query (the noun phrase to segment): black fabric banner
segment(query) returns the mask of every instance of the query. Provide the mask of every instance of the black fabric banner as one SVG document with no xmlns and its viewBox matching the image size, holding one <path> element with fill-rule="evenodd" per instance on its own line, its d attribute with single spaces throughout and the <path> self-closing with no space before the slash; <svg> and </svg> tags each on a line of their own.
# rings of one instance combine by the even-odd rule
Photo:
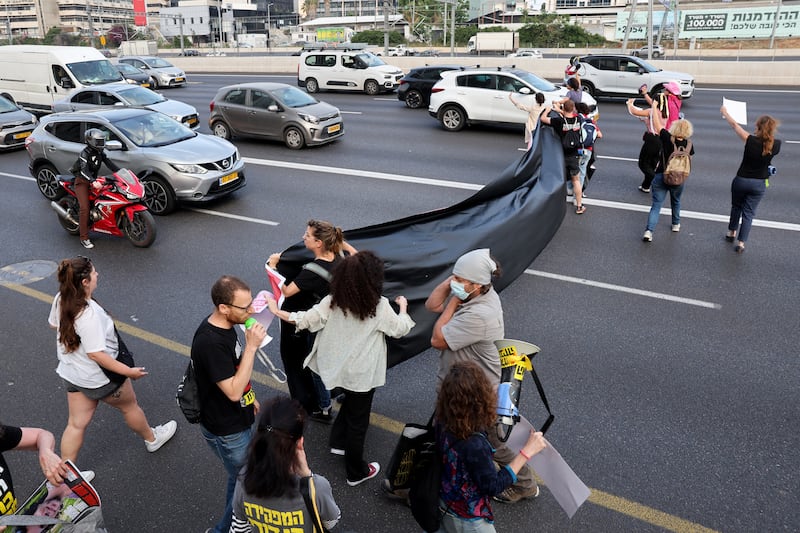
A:
<svg viewBox="0 0 800 533">
<path fill-rule="evenodd" d="M 476 248 L 489 248 L 500 264 L 503 275 L 493 283 L 497 291 L 501 291 L 525 271 L 556 233 L 565 215 L 564 161 L 561 141 L 551 128 L 540 124 L 534 137 L 532 147 L 520 160 L 506 168 L 500 176 L 469 198 L 453 206 L 359 229 L 345 231 L 345 238 L 358 250 L 370 250 L 385 261 L 384 295 L 391 301 L 398 295 L 404 295 L 409 300 L 409 313 L 417 325 L 408 336 L 400 339 L 388 339 L 390 367 L 429 349 L 433 325 L 439 316 L 424 309 L 424 302 L 435 286 L 452 273 L 452 266 L 460 255 Z M 305 263 L 314 258 L 301 241 L 283 252 L 277 269 L 288 279 L 293 279 Z"/>
</svg>

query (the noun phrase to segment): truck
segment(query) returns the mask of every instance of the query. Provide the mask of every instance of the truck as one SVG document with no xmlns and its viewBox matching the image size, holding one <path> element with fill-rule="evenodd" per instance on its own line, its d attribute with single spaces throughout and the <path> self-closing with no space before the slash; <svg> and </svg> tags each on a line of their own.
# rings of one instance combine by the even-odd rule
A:
<svg viewBox="0 0 800 533">
<path fill-rule="evenodd" d="M 467 46 L 467 52 L 473 55 L 490 54 L 496 54 L 505 55 L 514 51 L 519 47 L 519 36 L 517 32 L 478 32 L 469 39 Z"/>
<path fill-rule="evenodd" d="M 338 43 L 349 42 L 353 34 L 355 33 L 353 29 L 344 27 L 326 27 L 316 29 L 316 41 L 321 42 Z"/>
<path fill-rule="evenodd" d="M 154 56 L 158 54 L 158 46 L 156 41 L 135 40 L 133 41 L 121 41 L 119 48 L 119 56 Z"/>
</svg>

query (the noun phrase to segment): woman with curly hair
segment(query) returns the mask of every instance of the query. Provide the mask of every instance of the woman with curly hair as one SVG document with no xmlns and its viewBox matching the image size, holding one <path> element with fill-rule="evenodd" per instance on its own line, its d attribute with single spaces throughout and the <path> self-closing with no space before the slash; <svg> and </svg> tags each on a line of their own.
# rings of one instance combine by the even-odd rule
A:
<svg viewBox="0 0 800 533">
<path fill-rule="evenodd" d="M 290 515 L 294 519 L 302 515 L 302 521 L 296 521 L 291 525 L 298 528 L 291 531 L 314 533 L 315 518 L 304 501 L 304 497 L 312 498 L 323 527 L 327 530 L 333 528 L 339 520 L 341 513 L 333 497 L 330 484 L 324 477 L 312 473 L 307 462 L 303 435 L 306 424 L 306 412 L 298 401 L 285 396 L 277 396 L 265 403 L 255 432 L 250 444 L 247 458 L 237 481 L 233 497 L 233 519 L 230 533 L 252 533 L 258 531 L 283 531 L 285 516 Z M 313 479 L 314 492 L 309 490 Z"/>
<path fill-rule="evenodd" d="M 441 508 L 445 510 L 442 520 L 440 532 L 452 533 L 463 532 L 488 533 L 495 532 L 491 498 L 500 494 L 516 481 L 516 475 L 532 456 L 544 449 L 546 442 L 541 432 L 531 432 L 527 442 L 511 462 L 497 470 L 493 458 L 493 448 L 487 438 L 487 432 L 493 430 L 497 419 L 497 395 L 485 373 L 473 361 L 463 361 L 454 364 L 442 382 L 436 403 L 437 445 L 442 456 Z"/>
<path fill-rule="evenodd" d="M 780 152 L 781 142 L 775 136 L 779 122 L 768 114 L 757 118 L 754 134 L 748 134 L 731 116 L 723 105 L 720 110 L 722 115 L 737 135 L 745 144 L 742 161 L 731 185 L 731 210 L 728 229 L 725 239 L 731 243 L 738 237 L 734 250 L 738 253 L 743 253 L 757 207 L 766 192 L 767 183 L 772 158 Z"/>
<path fill-rule="evenodd" d="M 54 297 L 48 321 L 51 327 L 58 330 L 57 354 L 59 362 L 56 371 L 66 384 L 69 416 L 61 440 L 61 456 L 74 462 L 83 443 L 85 431 L 91 421 L 100 401 L 118 409 L 122 414 L 127 425 L 144 440 L 148 452 L 155 452 L 174 435 L 178 425 L 174 421 L 152 428 L 138 403 L 131 382 L 148 374 L 143 367 L 130 367 L 118 361 L 118 339 L 112 317 L 92 298 L 98 283 L 98 272 L 88 258 L 79 256 L 61 261 L 58 268 L 59 293 Z M 103 368 L 128 377 L 121 385 L 110 381 Z"/>
<path fill-rule="evenodd" d="M 399 308 L 399 314 L 393 310 L 387 298 L 381 295 L 383 280 L 383 261 L 370 251 L 362 251 L 341 260 L 334 269 L 329 294 L 310 310 L 289 313 L 278 309 L 274 299 L 269 302 L 270 311 L 283 320 L 317 333 L 312 349 L 304 364 L 321 377 L 327 388 L 341 387 L 345 392 L 345 397 L 331 430 L 331 454 L 345 456 L 347 484 L 353 487 L 373 477 L 381 470 L 377 462 L 366 463 L 363 458 L 364 443 L 375 389 L 385 384 L 387 361 L 386 336 L 398 338 L 407 334 L 415 324 L 407 312 L 407 299 L 403 296 L 396 296 L 395 301 Z"/>
</svg>

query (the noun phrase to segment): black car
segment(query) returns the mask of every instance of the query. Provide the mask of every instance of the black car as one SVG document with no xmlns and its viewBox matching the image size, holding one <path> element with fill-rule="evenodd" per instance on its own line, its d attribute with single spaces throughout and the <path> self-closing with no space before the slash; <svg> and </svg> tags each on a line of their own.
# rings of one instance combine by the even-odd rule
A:
<svg viewBox="0 0 800 533">
<path fill-rule="evenodd" d="M 463 68 L 458 65 L 437 65 L 412 68 L 399 82 L 400 84 L 397 90 L 398 99 L 405 102 L 406 106 L 413 109 L 424 107 L 428 105 L 432 88 L 436 82 L 441 79 L 440 75 L 442 71 L 457 70 Z"/>
</svg>

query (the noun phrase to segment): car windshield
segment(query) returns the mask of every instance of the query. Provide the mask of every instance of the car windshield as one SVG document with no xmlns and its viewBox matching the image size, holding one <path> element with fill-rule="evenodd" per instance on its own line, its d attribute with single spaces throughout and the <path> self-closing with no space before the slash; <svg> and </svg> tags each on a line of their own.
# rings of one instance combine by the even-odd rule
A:
<svg viewBox="0 0 800 533">
<path fill-rule="evenodd" d="M 197 136 L 194 132 L 168 116 L 157 112 L 153 112 L 135 116 L 117 121 L 113 124 L 132 142 L 139 147 L 156 147 L 169 145 Z"/>
<path fill-rule="evenodd" d="M 152 58 L 145 61 L 151 68 L 169 68 L 174 66 L 172 64 L 160 58 Z"/>
<path fill-rule="evenodd" d="M 166 101 L 166 98 L 155 92 L 142 87 L 135 86 L 125 90 L 118 91 L 119 96 L 125 99 L 131 105 L 143 106 L 150 105 Z"/>
<path fill-rule="evenodd" d="M 288 107 L 295 108 L 303 107 L 319 103 L 316 99 L 305 92 L 293 87 L 289 86 L 272 92 L 273 94 Z"/>
<path fill-rule="evenodd" d="M 367 52 L 363 52 L 356 55 L 367 67 L 372 67 L 381 66 L 386 64 L 381 58 L 371 53 Z"/>
<path fill-rule="evenodd" d="M 540 92 L 551 92 L 557 90 L 556 86 L 549 82 L 527 71 L 515 70 L 513 73 Z"/>
<path fill-rule="evenodd" d="M 19 110 L 19 108 L 11 102 L 5 98 L 0 97 L 0 113 L 4 113 Z"/>
<path fill-rule="evenodd" d="M 647 72 L 658 72 L 662 69 L 660 69 L 654 66 L 646 61 L 640 59 L 636 62 Z"/>
<path fill-rule="evenodd" d="M 107 59 L 99 60 L 71 63 L 67 64 L 68 68 L 82 85 L 92 85 L 109 83 L 123 80 L 119 71 Z"/>
<path fill-rule="evenodd" d="M 142 73 L 142 71 L 132 65 L 125 63 L 119 63 L 115 65 L 117 69 L 121 72 L 125 74 L 133 75 Z"/>
</svg>

